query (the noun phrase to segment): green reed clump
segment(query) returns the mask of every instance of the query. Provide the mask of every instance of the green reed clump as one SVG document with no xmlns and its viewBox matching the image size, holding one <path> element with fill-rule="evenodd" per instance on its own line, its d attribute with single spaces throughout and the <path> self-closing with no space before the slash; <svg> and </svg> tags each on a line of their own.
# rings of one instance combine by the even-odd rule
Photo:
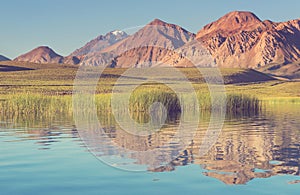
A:
<svg viewBox="0 0 300 195">
<path fill-rule="evenodd" d="M 95 102 L 97 109 L 98 112 L 110 112 L 111 110 L 111 94 L 97 94 L 95 97 Z"/>
<path fill-rule="evenodd" d="M 229 115 L 249 115 L 249 114 L 253 115 L 258 114 L 262 106 L 260 101 L 257 97 L 243 94 L 228 93 L 225 95 L 217 95 L 214 99 L 209 92 L 199 92 L 197 93 L 199 108 L 200 106 L 200 110 L 209 111 L 212 109 L 226 109 L 226 113 Z M 214 107 L 212 107 L 212 102 L 214 103 Z M 222 98 L 226 98 L 225 100 Z"/>
<path fill-rule="evenodd" d="M 162 103 L 164 105 L 168 112 L 180 112 L 181 110 L 180 100 L 179 99 L 175 93 L 171 91 L 166 91 L 154 89 L 140 89 L 133 91 L 133 92 L 130 97 L 129 102 L 129 108 L 131 112 L 147 112 L 150 107 L 153 103 L 158 102 Z"/>
<path fill-rule="evenodd" d="M 71 96 L 48 96 L 37 94 L 32 94 L 22 93 L 20 94 L 12 94 L 6 95 L 1 97 L 0 106 L 0 112 L 2 116 L 7 116 L 24 117 L 28 119 L 31 118 L 50 118 L 57 114 L 61 114 L 70 115 L 72 112 L 72 107 Z"/>
<path fill-rule="evenodd" d="M 211 97 L 209 93 L 205 92 L 204 93 L 200 91 L 200 93 L 198 90 L 197 94 L 199 109 L 202 110 L 210 110 L 212 106 L 211 101 Z"/>
<path fill-rule="evenodd" d="M 240 113 L 241 114 L 258 114 L 261 109 L 261 103 L 259 99 L 253 96 L 246 95 L 242 94 L 228 94 L 227 97 L 227 102 L 226 107 L 227 113 L 232 114 Z"/>
<path fill-rule="evenodd" d="M 164 105 L 168 112 L 179 112 L 183 110 L 192 111 L 196 110 L 198 108 L 204 111 L 210 111 L 211 109 L 222 109 L 226 108 L 226 113 L 239 113 L 244 114 L 251 113 L 256 114 L 260 111 L 261 105 L 260 100 L 253 96 L 241 94 L 230 94 L 217 96 L 214 98 L 208 93 L 198 92 L 196 93 L 197 101 L 192 94 L 176 94 L 171 91 L 166 91 L 151 89 L 141 89 L 133 92 L 130 98 L 129 105 L 130 111 L 137 112 L 144 112 L 148 111 L 149 107 L 155 102 L 160 102 Z M 215 106 L 212 108 L 212 100 Z M 225 100 L 222 98 L 226 98 Z"/>
<path fill-rule="evenodd" d="M 112 112 L 112 94 L 97 94 L 96 96 L 90 95 L 85 96 L 81 94 L 79 101 L 72 101 L 74 100 L 71 95 L 55 96 L 21 93 L 17 94 L 2 95 L 0 98 L 0 119 L 4 121 L 7 119 L 20 119 L 22 118 L 33 122 L 37 120 L 48 121 L 60 117 L 73 118 L 74 111 L 80 112 L 81 116 L 93 114 L 93 108 L 95 108 L 99 119 L 99 116 L 103 117 Z M 130 113 L 148 112 L 154 102 L 159 102 L 164 105 L 168 115 L 176 113 L 186 112 L 192 112 L 199 108 L 201 111 L 210 112 L 212 108 L 210 93 L 206 93 L 196 92 L 196 98 L 191 94 L 177 94 L 170 90 L 164 90 L 152 88 L 141 88 L 136 90 L 130 95 L 129 102 L 121 101 L 120 108 L 129 108 Z M 227 114 L 233 115 L 256 114 L 261 110 L 261 102 L 255 97 L 247 95 L 235 94 L 228 94 L 225 103 Z M 213 109 L 223 109 L 225 105 L 221 105 L 222 101 L 215 100 L 215 105 L 218 105 Z M 122 100 L 126 94 L 114 94 Z M 147 118 L 140 117 L 142 121 L 147 121 L 149 117 Z M 73 107 L 75 103 L 79 109 L 74 110 Z M 113 120 L 113 116 L 107 122 L 111 123 Z M 130 104 L 127 106 L 122 107 L 122 104 Z"/>
<path fill-rule="evenodd" d="M 51 125 L 53 121 L 73 121 L 72 112 L 72 105 L 71 96 L 48 96 L 37 94 L 20 93 L 16 94 L 0 95 L 0 121 L 10 121 L 14 124 L 18 126 L 29 127 L 37 127 L 43 124 L 47 124 Z"/>
</svg>

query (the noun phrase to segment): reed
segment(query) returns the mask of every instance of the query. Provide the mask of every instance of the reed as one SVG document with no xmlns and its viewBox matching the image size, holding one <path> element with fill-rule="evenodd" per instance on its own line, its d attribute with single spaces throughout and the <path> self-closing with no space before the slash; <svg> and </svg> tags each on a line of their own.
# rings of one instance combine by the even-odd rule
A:
<svg viewBox="0 0 300 195">
<path fill-rule="evenodd" d="M 0 110 L 1 120 L 5 121 L 5 119 L 20 118 L 25 118 L 32 121 L 39 120 L 48 121 L 58 116 L 63 117 L 72 118 L 73 114 L 73 104 L 71 95 L 52 96 L 48 95 L 21 93 L 23 94 L 12 94 L 1 96 L 0 101 Z M 156 102 L 159 102 L 164 105 L 168 114 L 179 113 L 183 111 L 191 111 L 191 114 L 199 106 L 200 111 L 206 112 L 210 112 L 211 108 L 212 108 L 210 94 L 208 93 L 197 92 L 197 100 L 192 98 L 191 94 L 176 94 L 172 91 L 155 89 L 150 88 L 146 90 L 142 88 L 134 91 L 131 95 L 129 101 L 129 109 L 131 113 L 148 113 L 151 105 Z M 228 94 L 226 105 L 227 114 L 234 114 L 238 115 L 250 113 L 258 113 L 261 108 L 261 102 L 256 97 L 238 94 Z M 111 94 L 99 94 L 94 97 L 98 115 L 101 116 L 111 113 Z M 82 108 L 81 112 L 90 112 L 89 107 L 83 104 L 81 107 Z M 87 102 L 89 103 L 92 101 L 83 101 L 83 103 Z M 183 101 L 185 106 L 181 107 Z M 122 97 L 122 94 L 116 94 L 119 95 Z M 82 96 L 83 99 L 87 97 Z M 138 114 L 132 114 L 140 116 Z"/>
<path fill-rule="evenodd" d="M 0 121 L 13 121 L 18 124 L 23 124 L 23 126 L 34 126 L 42 121 L 45 124 L 49 123 L 54 120 L 57 121 L 61 121 L 67 119 L 72 121 L 72 105 L 71 96 L 48 96 L 37 94 L 33 94 L 24 93 L 20 94 L 12 94 L 1 96 L 0 101 Z"/>
<path fill-rule="evenodd" d="M 66 112 L 71 113 L 72 111 L 71 96 L 47 96 L 39 94 L 33 94 L 24 93 L 20 94 L 13 94 L 2 96 L 1 95 L 0 108 L 1 108 L 0 112 L 3 114 L 14 114 L 19 115 L 17 114 L 28 115 L 37 115 L 41 113 L 47 113 L 51 114 L 61 112 Z"/>
<path fill-rule="evenodd" d="M 157 90 L 155 89 L 139 89 L 141 90 L 136 90 L 132 93 L 130 97 L 129 104 L 130 111 L 135 112 L 147 112 L 151 105 L 156 102 L 159 102 L 163 104 L 168 112 L 181 112 L 180 100 L 174 92 Z"/>
</svg>

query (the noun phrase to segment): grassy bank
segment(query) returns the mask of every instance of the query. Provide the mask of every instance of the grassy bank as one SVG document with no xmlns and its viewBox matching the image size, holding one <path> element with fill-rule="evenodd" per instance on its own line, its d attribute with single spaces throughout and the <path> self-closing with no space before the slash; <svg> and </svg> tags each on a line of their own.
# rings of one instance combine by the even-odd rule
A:
<svg viewBox="0 0 300 195">
<path fill-rule="evenodd" d="M 22 93 L 29 93 L 49 95 L 61 95 L 72 94 L 74 81 L 78 67 L 74 66 L 54 64 L 39 64 L 15 62 L 0 62 L 1 65 L 11 67 L 11 66 L 28 69 L 29 70 L 17 71 L 0 71 L 0 94 Z M 265 74 L 252 70 L 233 68 L 221 68 L 220 71 L 223 77 L 226 89 L 230 93 L 238 93 L 248 95 L 256 95 L 259 99 L 285 97 L 300 97 L 300 82 L 285 81 L 275 80 Z M 105 69 L 99 80 L 96 90 L 98 94 L 111 93 L 117 79 L 127 70 L 122 68 L 114 69 L 109 68 Z M 179 71 L 183 73 L 197 91 L 207 92 L 207 87 L 203 77 L 197 68 L 180 68 Z M 173 77 L 167 79 L 171 82 L 179 78 Z M 136 73 L 143 80 L 142 74 L 139 74 L 139 68 Z M 90 73 L 91 76 L 96 75 L 92 69 Z M 156 88 L 159 86 L 152 86 Z M 163 90 L 165 88 L 159 87 Z"/>
<path fill-rule="evenodd" d="M 46 65 L 27 63 L 5 62 L 1 62 L 3 66 L 7 66 L 11 69 L 17 66 L 19 71 L 0 71 L 0 111 L 2 116 L 20 115 L 42 117 L 49 117 L 55 113 L 62 113 L 66 115 L 72 115 L 72 101 L 73 85 L 78 66 L 59 65 L 55 64 Z M 264 74 L 252 70 L 231 68 L 229 69 L 220 69 L 224 79 L 225 86 L 227 93 L 227 113 L 256 113 L 261 107 L 261 102 L 272 104 L 285 102 L 300 103 L 300 82 L 285 81 L 275 80 Z M 162 84 L 152 83 L 145 83 L 141 89 L 135 91 L 131 96 L 129 104 L 132 112 L 146 112 L 150 105 L 154 102 L 162 102 L 169 112 L 176 112 L 180 111 L 180 101 L 183 98 L 177 96 L 166 86 Z M 96 101 L 98 112 L 109 112 L 111 108 L 110 103 L 111 94 L 114 86 L 117 80 L 127 69 L 112 69 L 108 68 L 103 72 L 96 88 Z M 196 91 L 200 110 L 210 110 L 211 106 L 209 90 L 197 68 L 180 68 L 179 70 L 185 75 Z M 183 109 L 194 109 L 195 105 L 194 100 L 190 100 L 189 107 Z M 178 82 L 178 77 L 172 77 L 168 78 L 168 82 Z M 140 69 L 135 69 L 137 75 L 141 75 L 137 79 L 144 79 L 143 74 L 139 74 Z M 132 78 L 129 78 L 127 85 L 134 84 Z M 95 76 L 96 74 L 91 68 L 90 76 Z M 182 85 L 183 89 L 186 86 Z M 189 97 L 189 94 L 184 95 Z"/>
</svg>

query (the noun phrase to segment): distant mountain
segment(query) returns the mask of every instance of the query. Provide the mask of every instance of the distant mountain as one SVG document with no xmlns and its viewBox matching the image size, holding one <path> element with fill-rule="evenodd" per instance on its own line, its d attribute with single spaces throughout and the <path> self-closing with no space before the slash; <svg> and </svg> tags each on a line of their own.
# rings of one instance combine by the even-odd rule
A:
<svg viewBox="0 0 300 195">
<path fill-rule="evenodd" d="M 2 55 L 0 55 L 0 61 L 10 61 L 10 59 Z"/>
<path fill-rule="evenodd" d="M 168 23 L 158 19 L 155 19 L 144 27 L 123 41 L 104 50 L 105 52 L 115 50 L 122 52 L 131 49 L 144 46 L 163 46 L 168 49 L 176 49 L 182 46 L 186 43 L 194 39 L 196 35 L 192 33 L 177 25 Z"/>
<path fill-rule="evenodd" d="M 64 59 L 63 56 L 60 55 L 56 53 L 50 48 L 46 46 L 41 46 L 34 49 L 29 52 L 19 56 L 20 57 L 15 58 L 14 61 L 18 61 L 29 62 L 45 64 L 46 63 L 63 63 Z"/>
<path fill-rule="evenodd" d="M 164 22 L 158 19 L 155 19 L 137 32 L 121 41 L 108 47 L 104 49 L 99 52 L 92 52 L 85 56 L 81 64 L 90 65 L 111 65 L 115 67 L 127 67 L 136 66 L 145 62 L 150 62 L 158 61 L 164 57 L 167 53 L 182 46 L 195 38 L 195 34 L 191 33 L 177 25 Z"/>
<path fill-rule="evenodd" d="M 227 14 L 216 21 L 207 25 L 197 33 L 196 38 L 209 50 L 219 67 L 233 67 L 252 68 L 267 71 L 279 75 L 290 75 L 300 70 L 300 66 L 296 64 L 300 57 L 300 19 L 283 22 L 261 21 L 257 16 L 250 12 L 244 12 L 236 11 Z M 284 69 L 284 74 L 281 74 L 281 69 Z"/>
<path fill-rule="evenodd" d="M 110 46 L 124 39 L 129 36 L 126 33 L 126 32 L 118 30 L 117 30 L 109 32 L 105 35 L 101 35 L 92 40 L 79 49 L 76 50 L 68 56 L 82 56 L 92 52 L 98 52 L 105 48 Z"/>
<path fill-rule="evenodd" d="M 77 64 L 89 54 L 94 53 L 100 52 L 104 49 L 128 37 L 128 35 L 123 31 L 117 30 L 109 32 L 105 35 L 101 35 L 92 40 L 79 49 L 77 49 L 68 56 L 66 57 L 65 62 L 66 63 L 73 64 Z"/>
</svg>

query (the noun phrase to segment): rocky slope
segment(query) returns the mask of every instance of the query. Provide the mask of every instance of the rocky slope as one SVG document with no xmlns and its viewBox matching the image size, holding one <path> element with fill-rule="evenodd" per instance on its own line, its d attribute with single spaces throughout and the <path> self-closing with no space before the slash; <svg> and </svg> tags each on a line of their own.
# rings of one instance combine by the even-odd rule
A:
<svg viewBox="0 0 300 195">
<path fill-rule="evenodd" d="M 262 21 L 252 13 L 248 12 L 236 12 L 238 11 L 227 14 L 218 20 L 207 25 L 197 33 L 196 39 L 200 42 L 209 50 L 219 67 L 236 67 L 260 69 L 270 70 L 270 72 L 279 73 L 281 68 L 286 69 L 285 74 L 289 74 L 289 65 L 296 62 L 300 59 L 300 19 L 277 23 L 268 20 Z M 294 73 L 296 68 L 299 71 L 299 65 L 297 68 L 294 64 L 291 69 Z"/>
</svg>

